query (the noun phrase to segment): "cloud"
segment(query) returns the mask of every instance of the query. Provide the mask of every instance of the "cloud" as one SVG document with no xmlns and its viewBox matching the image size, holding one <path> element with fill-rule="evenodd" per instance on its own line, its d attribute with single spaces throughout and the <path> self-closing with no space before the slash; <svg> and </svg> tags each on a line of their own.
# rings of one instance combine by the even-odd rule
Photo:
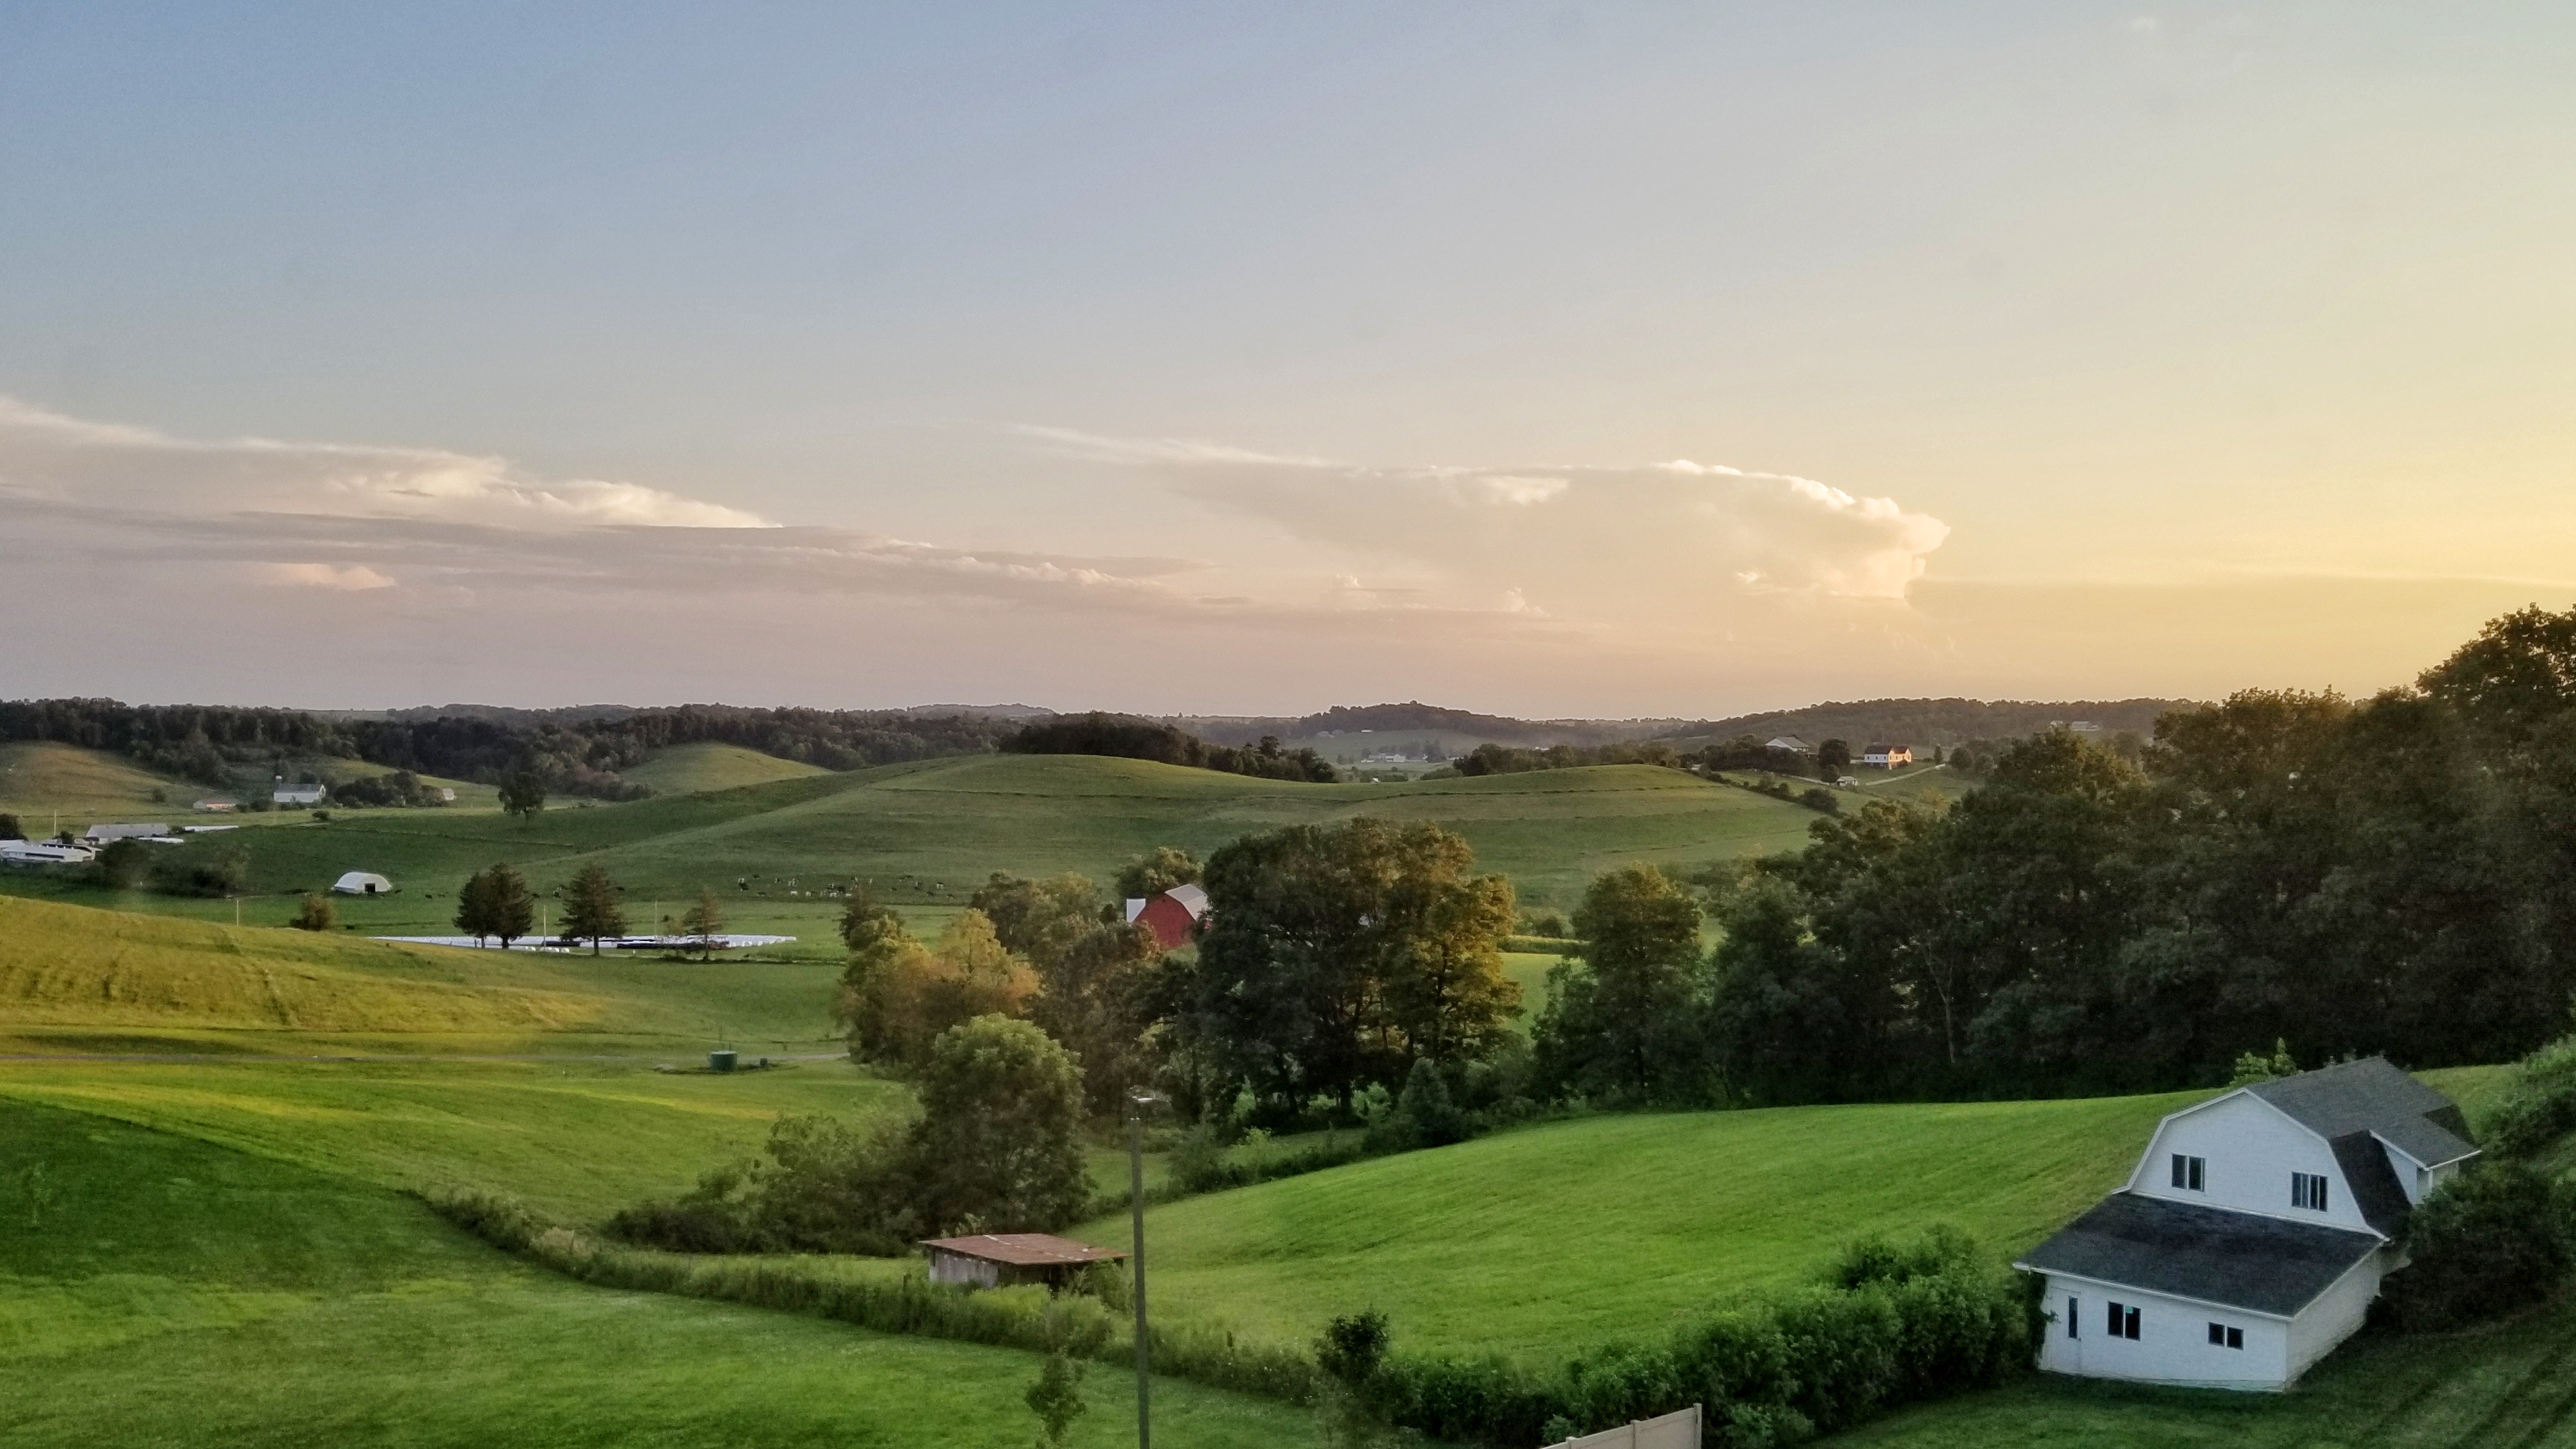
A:
<svg viewBox="0 0 2576 1449">
<path fill-rule="evenodd" d="M 325 563 L 273 563 L 262 566 L 258 575 L 263 582 L 277 585 L 311 587 L 342 591 L 365 591 L 395 587 L 395 580 L 371 567 L 358 565 L 336 567 Z"/>
<path fill-rule="evenodd" d="M 1647 621 L 1666 630 L 1687 610 L 1733 612 L 1758 595 L 1901 606 L 1950 530 L 1940 519 L 1882 496 L 1860 496 L 1809 478 L 1684 461 L 1644 466 L 1372 466 L 1174 439 L 1121 440 L 1059 429 L 1021 428 L 1018 433 L 1085 456 L 1154 470 L 1179 492 L 1235 514 L 1257 518 L 1297 539 L 1404 571 L 1408 585 L 1463 607 L 1503 608 L 1629 629 Z"/>
<path fill-rule="evenodd" d="M 0 496 L 75 501 L 92 505 L 196 513 L 245 510 L 486 523 L 509 527 L 554 528 L 609 525 L 750 528 L 774 526 L 755 513 L 631 483 L 587 479 L 539 480 L 501 459 L 436 449 L 243 439 L 208 442 L 180 439 L 148 429 L 72 418 L 0 396 Z"/>
</svg>

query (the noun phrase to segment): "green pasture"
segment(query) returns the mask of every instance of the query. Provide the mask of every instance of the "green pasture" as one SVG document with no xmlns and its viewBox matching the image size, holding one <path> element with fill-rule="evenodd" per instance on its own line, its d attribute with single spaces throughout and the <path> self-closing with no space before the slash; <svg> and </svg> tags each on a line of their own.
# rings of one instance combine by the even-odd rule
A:
<svg viewBox="0 0 2576 1449">
<path fill-rule="evenodd" d="M 644 764 L 620 772 L 626 780 L 647 786 L 660 795 L 706 792 L 815 776 L 828 773 L 820 767 L 784 759 L 739 746 L 713 742 L 701 742 L 675 746 L 659 752 Z"/>
<path fill-rule="evenodd" d="M 586 1052 L 703 1049 L 726 1042 L 760 1054 L 828 1050 L 834 1040 L 828 1013 L 839 963 L 718 958 L 708 962 L 613 954 L 505 952 L 378 943 L 343 933 L 316 933 L 149 915 L 0 896 L 0 1050 L 111 1052 L 221 1051 Z"/>
<path fill-rule="evenodd" d="M 1038 1361 L 1007 1350 L 875 1334 L 822 1320 L 672 1297 L 589 1288 L 518 1264 L 438 1220 L 416 1203 L 358 1182 L 194 1140 L 9 1102 L 0 1113 L 0 1381 L 9 1384 L 0 1438 L 15 1446 L 115 1446 L 196 1444 L 458 1446 L 516 1443 L 576 1446 L 1025 1446 L 1037 1425 L 1020 1400 Z M 1260 1449 L 1313 1442 L 1304 1414 L 1278 1405 L 1167 1381 L 1156 1384 L 1157 1428 L 1178 1444 Z M 1131 1381 L 1094 1368 L 1073 1442 L 1094 1449 L 1133 1441 Z"/>
<path fill-rule="evenodd" d="M 2157 1119 L 2207 1093 L 1991 1103 L 1865 1105 L 1602 1117 L 1550 1124 L 1156 1207 L 1147 1214 L 1159 1303 L 1263 1338 L 1305 1342 L 1333 1317 L 1373 1307 L 1389 1314 L 1398 1344 L 1411 1348 L 1549 1359 L 1607 1340 L 1653 1338 L 1689 1311 L 1729 1292 L 1804 1282 L 1842 1245 L 1864 1234 L 1947 1222 L 1969 1231 L 2001 1258 L 2031 1246 L 2126 1178 Z M 2473 1110 L 2501 1068 L 2429 1074 Z"/>
<path fill-rule="evenodd" d="M 50 834 L 55 827 L 55 812 L 61 812 L 61 825 L 76 832 L 97 821 L 189 817 L 194 799 L 219 792 L 152 774 L 117 755 L 48 742 L 0 743 L 0 811 L 17 814 L 30 832 Z M 164 801 L 151 800 L 155 789 L 163 792 Z"/>
<path fill-rule="evenodd" d="M 1310 785 L 1089 756 L 977 756 L 838 774 L 815 774 L 613 805 L 558 801 L 531 821 L 479 809 L 333 810 L 328 821 L 283 814 L 238 816 L 239 829 L 168 849 L 246 851 L 255 900 L 215 901 L 107 891 L 81 882 L 78 871 L 23 869 L 0 873 L 0 892 L 163 913 L 278 925 L 294 912 L 297 897 L 356 869 L 381 873 L 397 885 L 391 897 L 339 901 L 342 923 L 360 935 L 447 933 L 457 887 L 468 874 L 501 860 L 518 865 L 540 892 L 552 892 L 585 864 L 600 863 L 620 882 L 635 927 L 678 914 L 704 888 L 720 894 L 733 929 L 800 937 L 782 956 L 827 957 L 839 900 L 829 890 L 853 880 L 886 901 L 954 908 L 993 871 L 1034 876 L 1074 870 L 1104 881 L 1128 858 L 1165 843 L 1203 854 L 1249 832 L 1368 816 L 1437 822 L 1465 836 L 1483 869 L 1510 875 L 1527 904 L 1569 907 L 1597 871 L 1640 860 L 1684 870 L 1734 856 L 1797 848 L 1816 816 L 1804 808 L 1666 769 L 1622 766 L 1404 784 Z"/>
</svg>

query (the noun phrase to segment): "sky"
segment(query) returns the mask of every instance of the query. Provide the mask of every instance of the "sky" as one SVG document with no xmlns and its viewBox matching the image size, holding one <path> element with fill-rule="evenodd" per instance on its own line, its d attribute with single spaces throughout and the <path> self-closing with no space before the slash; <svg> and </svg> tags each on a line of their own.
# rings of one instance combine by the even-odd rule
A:
<svg viewBox="0 0 2576 1449">
<path fill-rule="evenodd" d="M 1405 698 L 1528 716 L 1707 716 L 1865 696 L 2218 697 L 2240 688 L 2400 686 L 2506 608 L 2576 604 L 2576 9 L 2560 5 L 1689 4 L 110 6 L 0 2 L 0 693 L 357 708 L 432 703 L 1028 704 L 1181 713 L 1281 713 Z"/>
</svg>

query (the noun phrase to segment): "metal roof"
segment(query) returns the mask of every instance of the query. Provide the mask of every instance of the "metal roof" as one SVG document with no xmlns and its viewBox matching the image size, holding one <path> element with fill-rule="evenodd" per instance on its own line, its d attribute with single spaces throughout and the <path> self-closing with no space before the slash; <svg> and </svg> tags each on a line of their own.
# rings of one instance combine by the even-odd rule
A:
<svg viewBox="0 0 2576 1449">
<path fill-rule="evenodd" d="M 1164 892 L 1178 903 L 1195 919 L 1205 913 L 1208 905 L 1208 899 L 1203 889 L 1195 884 L 1180 884 Z"/>
<path fill-rule="evenodd" d="M 2160 1199 L 2123 1191 L 2110 1196 L 2015 1265 L 2280 1317 L 2292 1317 L 2382 1244 L 2375 1234 Z"/>
<path fill-rule="evenodd" d="M 2452 1101 L 2379 1056 L 2253 1085 L 2247 1090 L 2330 1141 L 2358 1131 L 2377 1135 L 2428 1168 L 2474 1155 L 2479 1150 L 2468 1139 L 2465 1121 Z"/>
<path fill-rule="evenodd" d="M 1026 1233 L 1022 1234 L 992 1234 L 925 1240 L 924 1247 L 1011 1266 L 1043 1266 L 1070 1265 L 1122 1259 L 1127 1254 L 1048 1234 Z"/>
</svg>

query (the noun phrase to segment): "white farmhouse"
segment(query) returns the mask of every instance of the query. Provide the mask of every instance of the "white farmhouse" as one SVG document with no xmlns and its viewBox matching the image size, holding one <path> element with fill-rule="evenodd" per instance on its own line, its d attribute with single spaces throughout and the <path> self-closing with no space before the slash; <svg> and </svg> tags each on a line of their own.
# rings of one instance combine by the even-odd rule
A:
<svg viewBox="0 0 2576 1449">
<path fill-rule="evenodd" d="M 319 805 L 327 795 L 327 787 L 321 784 L 307 783 L 294 785 L 279 785 L 272 792 L 272 804 L 277 806 L 300 807 Z"/>
<path fill-rule="evenodd" d="M 2239 1389 L 2282 1390 L 2360 1326 L 2385 1274 L 2405 1265 L 2398 1243 L 2410 1208 L 2477 1153 L 2457 1105 L 2380 1057 L 2241 1088 L 2164 1118 L 2128 1183 L 2015 1265 L 2046 1276 L 2049 1326 L 2040 1361 L 2044 1370 L 2088 1376 Z"/>
</svg>

